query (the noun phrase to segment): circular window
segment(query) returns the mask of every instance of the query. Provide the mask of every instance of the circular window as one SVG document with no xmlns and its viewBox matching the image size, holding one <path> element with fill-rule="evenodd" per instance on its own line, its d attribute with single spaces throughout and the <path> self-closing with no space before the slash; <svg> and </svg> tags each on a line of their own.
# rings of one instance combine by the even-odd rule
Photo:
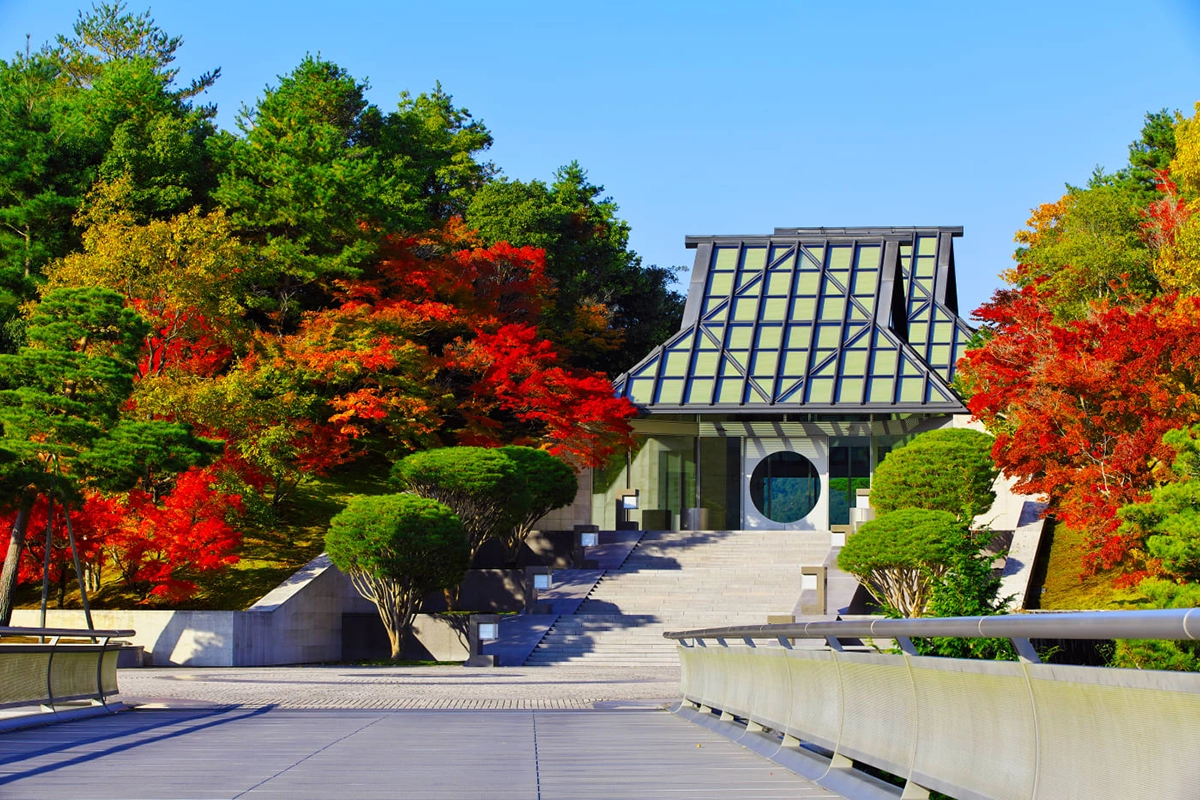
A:
<svg viewBox="0 0 1200 800">
<path fill-rule="evenodd" d="M 755 507 L 765 517 L 778 523 L 790 523 L 801 519 L 812 511 L 820 495 L 820 477 L 814 465 L 802 455 L 792 452 L 779 452 L 770 455 L 757 464 L 750 479 L 750 496 Z"/>
</svg>

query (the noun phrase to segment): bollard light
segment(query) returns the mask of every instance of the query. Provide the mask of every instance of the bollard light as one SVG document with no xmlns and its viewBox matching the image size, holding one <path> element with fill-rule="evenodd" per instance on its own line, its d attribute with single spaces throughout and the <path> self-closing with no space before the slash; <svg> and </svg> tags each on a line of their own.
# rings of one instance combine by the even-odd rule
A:
<svg viewBox="0 0 1200 800">
<path fill-rule="evenodd" d="M 550 589 L 552 584 L 551 574 L 547 573 L 535 573 L 533 576 L 533 585 L 535 589 L 540 591 Z"/>
<path fill-rule="evenodd" d="M 480 623 L 478 627 L 480 641 L 493 641 L 498 639 L 498 623 Z"/>
<path fill-rule="evenodd" d="M 594 532 L 585 532 L 580 534 L 580 542 L 582 547 L 593 547 L 598 546 L 598 533 Z"/>
</svg>

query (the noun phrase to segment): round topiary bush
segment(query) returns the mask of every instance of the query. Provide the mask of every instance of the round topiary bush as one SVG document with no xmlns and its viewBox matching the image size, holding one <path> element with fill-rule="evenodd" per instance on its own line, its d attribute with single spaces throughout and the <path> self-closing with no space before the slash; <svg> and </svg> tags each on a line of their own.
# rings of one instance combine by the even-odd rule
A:
<svg viewBox="0 0 1200 800">
<path fill-rule="evenodd" d="M 867 588 L 880 604 L 905 617 L 922 616 L 938 584 L 954 560 L 959 544 L 969 535 L 966 523 L 947 511 L 919 509 L 902 509 L 865 524 L 847 540 L 837 558 L 838 568 L 854 575 Z"/>
<path fill-rule="evenodd" d="M 469 566 L 471 552 L 464 526 L 450 508 L 436 501 L 410 494 L 355 497 L 331 522 L 325 537 L 326 550 L 332 562 L 350 577 L 357 591 L 376 605 L 389 637 L 393 658 L 399 658 L 420 601 L 427 593 L 458 586 Z"/>
<path fill-rule="evenodd" d="M 989 509 L 996 498 L 992 486 L 999 473 L 991 456 L 993 437 L 975 430 L 958 428 L 938 430 L 920 434 L 906 445 L 890 453 L 877 467 L 872 479 L 870 497 L 871 505 L 881 517 L 901 509 L 910 508 L 946 511 L 968 521 Z"/>
</svg>

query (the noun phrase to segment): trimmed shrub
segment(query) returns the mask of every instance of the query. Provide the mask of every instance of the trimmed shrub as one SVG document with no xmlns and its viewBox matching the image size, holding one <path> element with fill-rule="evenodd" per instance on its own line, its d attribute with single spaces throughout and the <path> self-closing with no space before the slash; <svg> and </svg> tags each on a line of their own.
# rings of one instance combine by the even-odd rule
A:
<svg viewBox="0 0 1200 800">
<path fill-rule="evenodd" d="M 436 501 L 410 494 L 357 496 L 332 519 L 325 537 L 326 550 L 332 562 L 350 577 L 357 591 L 376 606 L 389 637 L 393 660 L 401 656 L 419 603 L 426 594 L 458 585 L 469 567 L 470 551 L 466 533 L 458 517 L 446 506 Z"/>
<path fill-rule="evenodd" d="M 517 550 L 538 519 L 553 510 L 566 506 L 573 502 L 578 490 L 578 479 L 573 469 L 560 459 L 544 450 L 521 446 L 505 446 L 499 450 L 517 463 L 530 495 L 530 504 L 525 516 L 519 521 L 505 543 L 510 561 L 516 558 Z"/>
<path fill-rule="evenodd" d="M 943 429 L 920 434 L 905 446 L 891 452 L 877 468 L 872 479 L 870 503 L 880 517 L 907 508 L 945 511 L 967 521 L 988 510 L 996 498 L 992 486 L 999 473 L 991 456 L 993 437 L 971 429 Z"/>
<path fill-rule="evenodd" d="M 528 514 L 531 504 L 531 494 L 517 462 L 499 449 L 474 447 L 450 447 L 430 450 L 411 454 L 395 464 L 391 472 L 391 479 L 398 488 L 445 504 L 457 515 L 466 530 L 472 558 L 484 542 L 492 538 L 509 536 L 513 530 Z"/>
</svg>

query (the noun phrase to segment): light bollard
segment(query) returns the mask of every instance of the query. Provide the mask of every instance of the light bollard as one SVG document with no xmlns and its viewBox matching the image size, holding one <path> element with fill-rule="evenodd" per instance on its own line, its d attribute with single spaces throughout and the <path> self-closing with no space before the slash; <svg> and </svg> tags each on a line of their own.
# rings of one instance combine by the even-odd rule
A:
<svg viewBox="0 0 1200 800">
<path fill-rule="evenodd" d="M 500 616 L 493 614 L 478 614 L 470 616 L 468 635 L 469 656 L 463 665 L 469 667 L 494 667 L 499 665 L 496 655 L 483 653 L 483 647 L 486 642 L 495 640 L 499 638 L 499 628 Z"/>
</svg>

